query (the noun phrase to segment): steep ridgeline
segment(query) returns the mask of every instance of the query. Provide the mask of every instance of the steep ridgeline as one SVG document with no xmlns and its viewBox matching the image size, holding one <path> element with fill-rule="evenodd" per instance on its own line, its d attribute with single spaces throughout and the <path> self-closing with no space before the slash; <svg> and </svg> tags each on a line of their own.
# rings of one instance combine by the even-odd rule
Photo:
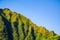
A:
<svg viewBox="0 0 60 40">
<path fill-rule="evenodd" d="M 59 37 L 60 39 L 60 36 L 54 33 L 54 31 L 49 31 L 45 28 L 42 26 L 38 27 L 37 25 L 33 23 L 27 18 L 22 15 L 15 12 L 13 12 L 7 8 L 3 9 L 0 9 L 0 40 L 56 40 L 60 40 Z"/>
</svg>

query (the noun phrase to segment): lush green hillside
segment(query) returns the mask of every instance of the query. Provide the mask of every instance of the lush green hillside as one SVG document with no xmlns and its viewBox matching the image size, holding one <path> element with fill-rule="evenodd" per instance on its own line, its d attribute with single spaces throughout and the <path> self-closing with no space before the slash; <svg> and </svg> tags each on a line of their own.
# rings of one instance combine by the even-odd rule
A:
<svg viewBox="0 0 60 40">
<path fill-rule="evenodd" d="M 0 9 L 0 40 L 60 40 L 60 36 L 54 33 L 54 31 L 48 31 L 45 27 L 41 26 L 39 27 L 27 18 L 22 15 L 15 12 L 13 12 L 7 8 L 3 9 Z"/>
</svg>

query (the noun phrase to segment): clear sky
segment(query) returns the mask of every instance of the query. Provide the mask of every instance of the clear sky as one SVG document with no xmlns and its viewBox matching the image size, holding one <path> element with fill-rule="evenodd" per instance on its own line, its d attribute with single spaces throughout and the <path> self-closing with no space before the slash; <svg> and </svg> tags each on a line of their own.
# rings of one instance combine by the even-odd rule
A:
<svg viewBox="0 0 60 40">
<path fill-rule="evenodd" d="M 54 33 L 60 34 L 60 0 L 0 0 L 0 8 L 8 8 L 12 10 L 13 11 L 20 13 L 28 18 L 34 23 L 39 26 L 41 25 L 46 27 L 46 29 L 50 30 L 54 30 L 56 32 Z"/>
</svg>

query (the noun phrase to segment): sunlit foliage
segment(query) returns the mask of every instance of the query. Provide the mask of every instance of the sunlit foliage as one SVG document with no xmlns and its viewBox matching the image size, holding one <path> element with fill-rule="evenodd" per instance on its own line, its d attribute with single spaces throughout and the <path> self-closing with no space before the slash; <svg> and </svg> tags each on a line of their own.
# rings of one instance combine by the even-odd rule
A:
<svg viewBox="0 0 60 40">
<path fill-rule="evenodd" d="M 15 12 L 13 12 L 7 8 L 3 9 L 0 9 L 0 40 L 60 40 L 60 35 L 58 35 L 55 33 L 53 32 L 55 31 L 48 31 L 45 27 L 41 26 L 38 26 L 35 24 L 30 20 L 24 16 Z"/>
</svg>

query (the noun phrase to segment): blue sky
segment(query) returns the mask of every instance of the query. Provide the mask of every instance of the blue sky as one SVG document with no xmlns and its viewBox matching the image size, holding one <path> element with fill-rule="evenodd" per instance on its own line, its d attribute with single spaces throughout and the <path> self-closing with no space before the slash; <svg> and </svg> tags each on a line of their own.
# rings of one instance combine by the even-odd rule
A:
<svg viewBox="0 0 60 40">
<path fill-rule="evenodd" d="M 60 0 L 0 0 L 0 8 L 9 8 L 9 9 L 18 13 L 20 13 L 28 18 L 34 23 L 39 26 L 41 25 L 46 27 L 46 29 L 50 30 L 54 30 L 56 32 L 54 33 L 60 34 Z"/>
</svg>

